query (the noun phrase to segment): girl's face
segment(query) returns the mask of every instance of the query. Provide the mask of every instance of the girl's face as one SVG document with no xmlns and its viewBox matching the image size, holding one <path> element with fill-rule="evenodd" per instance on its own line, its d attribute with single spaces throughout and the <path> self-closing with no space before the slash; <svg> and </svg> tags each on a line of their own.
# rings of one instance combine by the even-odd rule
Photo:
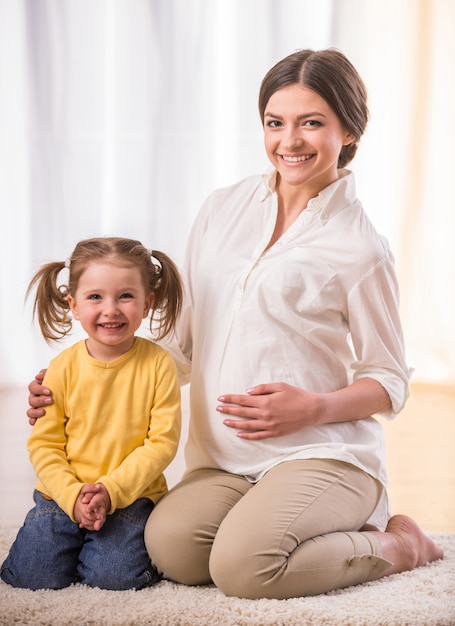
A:
<svg viewBox="0 0 455 626">
<path fill-rule="evenodd" d="M 92 261 L 81 275 L 76 293 L 67 297 L 74 318 L 80 321 L 88 336 L 86 344 L 90 355 L 100 360 L 109 361 L 119 357 L 130 349 L 134 342 L 134 334 L 148 313 L 153 300 L 152 295 L 146 295 L 139 269 L 128 266 L 124 267 L 105 261 Z"/>
<path fill-rule="evenodd" d="M 324 99 L 311 89 L 295 84 L 276 91 L 269 99 L 264 114 L 264 138 L 266 151 L 269 159 L 278 171 L 280 178 L 280 190 L 288 186 L 304 188 L 308 197 L 314 197 L 323 189 L 338 178 L 337 165 L 339 155 L 342 147 L 352 142 L 355 138 L 342 127 L 340 120 Z"/>
</svg>

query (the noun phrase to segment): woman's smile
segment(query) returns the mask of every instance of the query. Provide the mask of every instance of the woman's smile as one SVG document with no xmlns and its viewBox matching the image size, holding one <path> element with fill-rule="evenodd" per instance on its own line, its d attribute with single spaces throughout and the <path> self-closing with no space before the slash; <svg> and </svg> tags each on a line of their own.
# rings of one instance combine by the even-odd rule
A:
<svg viewBox="0 0 455 626">
<path fill-rule="evenodd" d="M 313 197 L 338 178 L 338 160 L 342 147 L 352 142 L 353 138 L 343 127 L 338 117 L 323 98 L 314 91 L 298 84 L 293 84 L 282 88 L 272 94 L 267 104 L 264 115 L 264 140 L 268 158 L 279 173 L 281 191 L 285 192 L 286 186 L 301 187 L 305 197 Z"/>
<path fill-rule="evenodd" d="M 283 155 L 277 155 L 279 156 L 287 163 L 291 164 L 295 163 L 299 163 L 307 161 L 314 157 L 314 154 L 295 156 L 286 155 L 282 154 Z"/>
</svg>

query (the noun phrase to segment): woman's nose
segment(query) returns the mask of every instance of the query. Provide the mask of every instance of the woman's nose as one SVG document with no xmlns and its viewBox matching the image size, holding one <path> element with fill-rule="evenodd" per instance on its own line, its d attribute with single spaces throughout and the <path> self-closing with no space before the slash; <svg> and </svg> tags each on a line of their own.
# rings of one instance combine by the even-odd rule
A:
<svg viewBox="0 0 455 626">
<path fill-rule="evenodd" d="M 287 147 L 292 148 L 301 146 L 303 142 L 303 139 L 300 134 L 298 129 L 290 128 L 285 131 L 284 137 L 282 135 L 282 144 Z"/>
</svg>

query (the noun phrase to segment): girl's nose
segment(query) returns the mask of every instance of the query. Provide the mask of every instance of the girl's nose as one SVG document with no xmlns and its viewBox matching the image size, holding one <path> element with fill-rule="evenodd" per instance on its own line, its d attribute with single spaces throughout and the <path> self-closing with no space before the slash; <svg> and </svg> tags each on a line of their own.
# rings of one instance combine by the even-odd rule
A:
<svg viewBox="0 0 455 626">
<path fill-rule="evenodd" d="M 104 311 L 103 311 L 106 316 L 110 317 L 114 317 L 118 315 L 119 313 L 119 309 L 115 300 L 107 300 L 109 301 L 105 301 Z"/>
</svg>

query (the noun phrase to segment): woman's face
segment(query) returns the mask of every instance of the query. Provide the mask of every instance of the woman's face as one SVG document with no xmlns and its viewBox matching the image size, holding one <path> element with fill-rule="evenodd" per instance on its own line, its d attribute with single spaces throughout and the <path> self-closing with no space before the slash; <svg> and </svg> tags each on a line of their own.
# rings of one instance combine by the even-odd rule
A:
<svg viewBox="0 0 455 626">
<path fill-rule="evenodd" d="M 281 189 L 288 185 L 292 187 L 301 186 L 314 197 L 323 189 L 338 178 L 337 161 L 342 147 L 354 141 L 354 137 L 342 127 L 340 120 L 324 99 L 315 92 L 298 84 L 293 84 L 277 91 L 269 98 L 264 115 L 264 138 L 266 151 L 269 159 L 279 173 Z"/>
</svg>

